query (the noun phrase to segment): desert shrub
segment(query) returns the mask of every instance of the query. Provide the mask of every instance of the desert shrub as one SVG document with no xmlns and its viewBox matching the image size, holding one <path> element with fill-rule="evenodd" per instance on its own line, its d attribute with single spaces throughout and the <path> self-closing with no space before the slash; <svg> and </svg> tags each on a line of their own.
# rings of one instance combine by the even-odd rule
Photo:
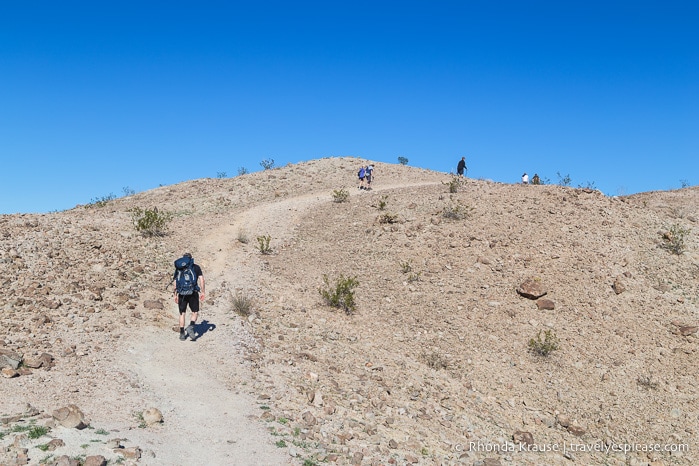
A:
<svg viewBox="0 0 699 466">
<path fill-rule="evenodd" d="M 247 231 L 243 228 L 239 228 L 238 231 L 237 235 L 237 239 L 240 243 L 247 244 L 249 241 L 249 239 Z"/>
<path fill-rule="evenodd" d="M 411 272 L 408 276 L 407 280 L 409 284 L 420 280 L 420 277 L 422 272 L 417 272 L 415 273 Z"/>
<path fill-rule="evenodd" d="M 131 210 L 134 228 L 145 236 L 162 236 L 164 233 L 166 225 L 172 220 L 172 214 L 168 212 L 160 212 L 157 208 L 149 209 L 143 209 L 138 207 Z"/>
<path fill-rule="evenodd" d="M 444 369 L 448 369 L 449 365 L 448 359 L 443 355 L 436 351 L 434 351 L 429 353 L 425 352 L 422 353 L 421 357 L 426 364 L 431 368 L 437 370 Z"/>
<path fill-rule="evenodd" d="M 343 188 L 344 189 L 334 190 L 332 196 L 333 198 L 333 202 L 338 203 L 347 202 L 350 194 L 349 191 Z"/>
<path fill-rule="evenodd" d="M 465 219 L 469 217 L 473 208 L 459 204 L 453 204 L 449 206 L 445 206 L 442 212 L 443 217 L 454 220 L 461 220 Z"/>
<path fill-rule="evenodd" d="M 90 202 L 86 207 L 90 208 L 91 207 L 102 207 L 106 206 L 109 202 L 117 198 L 116 197 L 113 193 L 108 194 L 108 195 L 96 198 L 93 198 Z"/>
<path fill-rule="evenodd" d="M 386 213 L 378 217 L 378 223 L 381 224 L 393 224 L 398 222 L 398 216 L 394 214 Z"/>
<path fill-rule="evenodd" d="M 564 176 L 561 175 L 560 172 L 557 172 L 558 182 L 559 185 L 564 186 L 570 186 L 572 181 L 570 176 L 571 175 L 567 174 Z"/>
<path fill-rule="evenodd" d="M 33 439 L 37 439 L 45 435 L 49 432 L 49 428 L 44 426 L 33 426 L 28 432 L 27 434 L 28 438 Z"/>
<path fill-rule="evenodd" d="M 673 224 L 668 231 L 664 232 L 662 235 L 664 242 L 663 247 L 672 253 L 680 256 L 686 249 L 685 242 L 685 238 L 689 233 L 691 229 L 685 228 L 678 224 Z"/>
<path fill-rule="evenodd" d="M 450 181 L 446 183 L 441 183 L 448 186 L 449 193 L 457 193 L 461 184 L 461 182 L 457 176 L 452 176 L 451 180 Z"/>
<path fill-rule="evenodd" d="M 529 339 L 528 347 L 531 352 L 537 355 L 546 357 L 554 351 L 559 349 L 559 340 L 552 330 L 545 330 L 543 341 L 541 337 L 542 332 L 538 331 L 536 338 Z"/>
<path fill-rule="evenodd" d="M 399 263 L 401 270 L 402 273 L 407 273 L 412 271 L 412 262 L 409 258 L 408 260 L 402 261 Z"/>
<path fill-rule="evenodd" d="M 323 275 L 324 286 L 318 290 L 325 302 L 330 306 L 344 310 L 346 314 L 350 315 L 355 311 L 356 307 L 354 296 L 354 290 L 359 284 L 356 277 L 346 277 L 341 274 L 332 286 L 327 275 Z"/>
<path fill-rule="evenodd" d="M 127 186 L 122 188 L 125 197 L 127 197 L 135 194 L 135 190 Z"/>
<path fill-rule="evenodd" d="M 273 168 L 275 163 L 273 158 L 272 160 L 271 158 L 269 159 L 265 159 L 260 162 L 260 164 L 264 170 L 269 170 Z"/>
<path fill-rule="evenodd" d="M 382 211 L 386 209 L 388 196 L 387 195 L 383 195 L 379 201 L 378 205 L 378 209 Z"/>
<path fill-rule="evenodd" d="M 217 173 L 217 178 L 221 179 L 226 178 L 227 174 L 225 171 L 220 171 L 218 172 Z"/>
<path fill-rule="evenodd" d="M 682 179 L 680 180 L 681 188 L 686 188 L 690 186 L 690 182 L 686 179 Z"/>
<path fill-rule="evenodd" d="M 659 385 L 657 381 L 654 380 L 652 376 L 650 374 L 646 375 L 640 375 L 637 379 L 637 384 L 641 387 L 647 390 L 653 390 L 657 389 Z"/>
<path fill-rule="evenodd" d="M 232 308 L 235 313 L 243 317 L 247 317 L 252 314 L 253 303 L 251 298 L 247 295 L 243 293 L 237 293 L 232 299 Z"/>
<path fill-rule="evenodd" d="M 262 254 L 269 254 L 273 251 L 272 250 L 270 246 L 271 236 L 267 235 L 268 236 L 258 236 L 257 238 L 258 244 L 258 248 Z"/>
<path fill-rule="evenodd" d="M 403 165 L 407 165 L 408 164 L 408 160 L 407 158 L 403 156 L 399 156 L 398 159 L 399 164 Z"/>
<path fill-rule="evenodd" d="M 239 167 L 237 171 L 238 175 L 241 176 L 249 173 L 248 169 L 244 167 Z"/>
</svg>

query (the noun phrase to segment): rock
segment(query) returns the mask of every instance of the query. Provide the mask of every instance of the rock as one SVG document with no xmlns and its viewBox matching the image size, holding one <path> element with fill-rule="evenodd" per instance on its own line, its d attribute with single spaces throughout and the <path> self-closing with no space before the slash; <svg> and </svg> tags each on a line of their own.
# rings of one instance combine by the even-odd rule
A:
<svg viewBox="0 0 699 466">
<path fill-rule="evenodd" d="M 146 300 L 143 302 L 143 306 L 145 309 L 158 310 L 164 310 L 164 306 L 162 302 L 154 300 Z"/>
<path fill-rule="evenodd" d="M 683 336 L 688 336 L 696 333 L 699 329 L 699 327 L 695 326 L 680 326 L 678 329 L 678 333 Z"/>
<path fill-rule="evenodd" d="M 310 411 L 307 411 L 302 414 L 302 418 L 306 424 L 306 425 L 311 426 L 316 425 L 317 421 L 315 417 Z"/>
<path fill-rule="evenodd" d="M 390 449 L 396 449 L 398 448 L 398 444 L 394 439 L 390 439 L 388 443 L 389 450 Z"/>
<path fill-rule="evenodd" d="M 570 419 L 567 416 L 563 415 L 558 415 L 557 420 L 559 424 L 560 425 L 565 428 L 566 428 L 570 425 L 571 425 Z"/>
<path fill-rule="evenodd" d="M 106 466 L 108 463 L 105 457 L 104 457 L 100 455 L 93 455 L 85 458 L 85 461 L 84 461 L 82 466 Z"/>
<path fill-rule="evenodd" d="M 570 433 L 575 436 L 579 437 L 585 434 L 587 430 L 583 427 L 576 424 L 571 424 L 566 427 L 569 433 Z"/>
<path fill-rule="evenodd" d="M 536 277 L 530 277 L 520 284 L 516 291 L 522 296 L 529 299 L 535 300 L 547 294 L 547 291 L 540 278 Z"/>
<path fill-rule="evenodd" d="M 75 404 L 71 404 L 65 407 L 55 410 L 52 414 L 53 418 L 60 424 L 65 427 L 70 428 L 83 429 L 88 425 L 85 421 L 83 412 Z"/>
<path fill-rule="evenodd" d="M 156 408 L 149 408 L 143 412 L 142 417 L 143 415 L 143 420 L 147 425 L 151 425 L 163 422 L 163 417 L 161 411 Z"/>
<path fill-rule="evenodd" d="M 114 451 L 120 454 L 129 459 L 133 459 L 137 460 L 141 458 L 142 452 L 141 448 L 137 447 L 133 447 L 118 449 Z"/>
<path fill-rule="evenodd" d="M 19 354 L 14 351 L 6 349 L 0 348 L 0 368 L 9 367 L 16 370 L 22 362 L 23 357 Z"/>
<path fill-rule="evenodd" d="M 614 282 L 612 286 L 612 288 L 617 295 L 618 295 L 626 291 L 626 288 L 622 281 L 621 281 L 619 277 L 617 277 Z"/>
<path fill-rule="evenodd" d="M 19 373 L 15 370 L 10 367 L 2 367 L 4 368 L 0 369 L 0 374 L 5 378 L 11 378 L 18 377 Z"/>
<path fill-rule="evenodd" d="M 554 310 L 555 308 L 555 303 L 551 299 L 545 298 L 541 298 L 536 301 L 537 306 L 539 310 Z"/>
<path fill-rule="evenodd" d="M 53 439 L 46 444 L 47 446 L 47 450 L 49 451 L 53 451 L 60 447 L 61 447 L 65 446 L 65 442 L 61 439 L 55 438 L 57 439 Z"/>
<path fill-rule="evenodd" d="M 51 466 L 80 466 L 80 464 L 79 460 L 70 458 L 68 455 L 63 455 L 59 457 L 52 464 L 51 462 Z"/>
<path fill-rule="evenodd" d="M 517 431 L 513 435 L 513 440 L 516 445 L 533 445 L 534 443 L 533 435 L 529 432 Z"/>
</svg>

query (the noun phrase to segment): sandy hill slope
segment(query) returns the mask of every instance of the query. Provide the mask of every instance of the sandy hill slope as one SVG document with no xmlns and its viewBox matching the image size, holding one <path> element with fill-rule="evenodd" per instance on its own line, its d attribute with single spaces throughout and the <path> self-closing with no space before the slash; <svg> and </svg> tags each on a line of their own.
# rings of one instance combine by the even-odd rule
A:
<svg viewBox="0 0 699 466">
<path fill-rule="evenodd" d="M 356 172 L 363 159 L 326 158 L 227 179 L 197 180 L 54 214 L 0 216 L 2 279 L 8 296 L 3 305 L 0 365 L 21 358 L 19 368 L 5 367 L 1 381 L 0 464 L 51 464 L 63 455 L 138 464 L 508 464 L 697 464 L 699 413 L 696 384 L 699 271 L 696 225 L 699 192 L 696 188 L 612 198 L 595 191 L 556 186 L 522 186 L 467 179 L 450 192 L 451 175 L 378 162 L 372 191 L 357 190 Z M 167 288 L 174 258 L 189 250 L 204 270 L 208 292 L 200 316 L 198 341 L 181 341 L 173 330 L 177 311 Z M 165 236 L 145 238 L 132 226 L 132 209 L 154 209 L 174 215 Z M 355 278 L 355 310 L 349 313 L 326 304 L 318 290 L 328 290 L 342 279 Z M 72 404 L 85 414 L 86 429 L 65 428 L 51 414 Z M 549 334 L 559 346 L 545 357 L 532 351 Z M 252 301 L 251 315 L 236 315 L 235 297 Z M 149 424 L 143 418 L 151 407 L 163 413 L 163 423 Z M 269 237 L 270 254 L 262 254 L 257 237 Z M 36 425 L 50 428 L 44 436 L 28 435 Z M 349 192 L 346 202 L 336 202 L 340 190 Z M 65 445 L 48 448 L 51 439 L 61 439 Z"/>
</svg>

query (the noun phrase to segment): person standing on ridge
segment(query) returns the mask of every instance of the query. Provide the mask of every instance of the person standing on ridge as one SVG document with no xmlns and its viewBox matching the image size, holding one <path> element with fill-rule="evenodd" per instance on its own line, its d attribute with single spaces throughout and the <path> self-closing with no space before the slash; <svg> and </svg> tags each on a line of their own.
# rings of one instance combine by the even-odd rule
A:
<svg viewBox="0 0 699 466">
<path fill-rule="evenodd" d="M 174 301 L 178 304 L 179 314 L 180 340 L 186 340 L 188 335 L 193 342 L 196 338 L 195 326 L 198 317 L 200 301 L 205 300 L 205 280 L 200 266 L 194 263 L 191 253 L 184 253 L 182 258 L 175 261 L 175 271 L 173 276 L 174 286 Z M 191 312 L 190 321 L 189 325 L 185 328 L 186 319 L 185 319 L 188 304 Z"/>
<path fill-rule="evenodd" d="M 462 157 L 460 161 L 458 162 L 457 167 L 457 175 L 463 178 L 465 170 L 467 170 L 465 159 L 465 157 Z"/>
</svg>

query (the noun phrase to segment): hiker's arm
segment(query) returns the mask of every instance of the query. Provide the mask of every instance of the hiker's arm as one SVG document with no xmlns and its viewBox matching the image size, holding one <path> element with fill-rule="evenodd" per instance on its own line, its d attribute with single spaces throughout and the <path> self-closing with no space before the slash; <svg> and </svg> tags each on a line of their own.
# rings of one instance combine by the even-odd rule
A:
<svg viewBox="0 0 699 466">
<path fill-rule="evenodd" d="M 199 278 L 199 283 L 200 293 L 199 291 L 200 296 L 200 300 L 203 301 L 205 297 L 205 280 L 203 275 L 200 275 Z"/>
</svg>

